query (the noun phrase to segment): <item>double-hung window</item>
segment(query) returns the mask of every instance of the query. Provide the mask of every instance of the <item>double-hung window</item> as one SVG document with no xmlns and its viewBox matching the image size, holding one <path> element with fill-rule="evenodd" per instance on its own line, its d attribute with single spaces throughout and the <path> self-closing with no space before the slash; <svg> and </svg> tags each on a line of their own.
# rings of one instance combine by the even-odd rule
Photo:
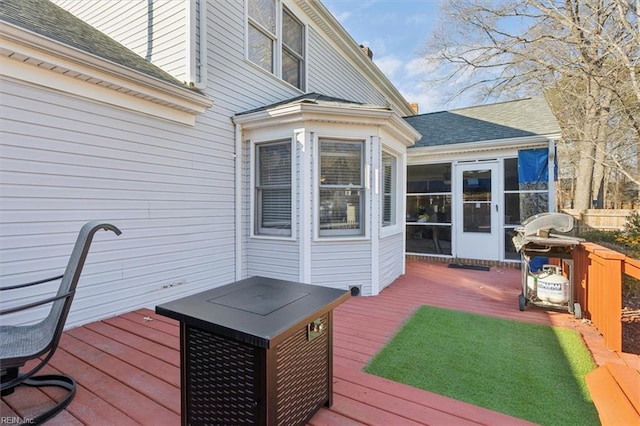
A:
<svg viewBox="0 0 640 426">
<path fill-rule="evenodd" d="M 319 195 L 319 236 L 357 236 L 364 235 L 364 198 L 365 194 L 363 169 L 364 165 L 364 142 L 359 141 L 320 140 Z"/>
<path fill-rule="evenodd" d="M 255 145 L 255 234 L 273 236 L 291 236 L 292 222 L 292 187 L 291 144 L 289 140 L 279 142 L 263 143 Z"/>
<path fill-rule="evenodd" d="M 391 154 L 385 151 L 382 151 L 382 162 L 381 167 L 382 171 L 381 188 L 381 200 L 382 204 L 381 213 L 381 225 L 384 227 L 391 226 L 396 224 L 396 208 L 397 204 L 396 200 L 397 186 L 396 182 L 397 168 L 397 158 Z"/>
<path fill-rule="evenodd" d="M 305 57 L 305 27 L 279 0 L 247 0 L 248 9 L 247 40 L 248 44 L 247 53 L 249 60 L 267 71 L 281 78 L 299 89 L 304 91 Z"/>
</svg>

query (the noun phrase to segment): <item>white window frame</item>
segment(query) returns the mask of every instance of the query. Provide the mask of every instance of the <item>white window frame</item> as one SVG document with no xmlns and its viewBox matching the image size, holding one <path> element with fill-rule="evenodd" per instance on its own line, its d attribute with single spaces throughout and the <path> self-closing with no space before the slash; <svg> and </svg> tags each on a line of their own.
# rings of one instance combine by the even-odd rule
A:
<svg viewBox="0 0 640 426">
<path fill-rule="evenodd" d="M 316 201 L 315 206 L 316 217 L 315 230 L 316 239 L 328 240 L 329 239 L 367 239 L 367 203 L 369 188 L 368 182 L 369 178 L 369 165 L 367 161 L 368 153 L 368 145 L 365 139 L 357 139 L 334 137 L 319 137 L 317 145 L 314 168 L 317 172 L 315 177 L 316 185 L 315 197 Z M 361 161 L 360 166 L 361 180 L 360 185 L 344 186 L 324 186 L 322 183 L 321 168 L 322 142 L 335 142 L 342 143 L 359 144 L 361 148 Z M 359 227 L 356 229 L 333 229 L 321 230 L 320 215 L 321 215 L 320 196 L 320 192 L 324 189 L 346 190 L 344 191 L 356 190 L 361 192 L 359 215 Z"/>
<path fill-rule="evenodd" d="M 251 234 L 252 238 L 280 239 L 289 240 L 295 239 L 295 187 L 294 183 L 295 163 L 295 146 L 292 140 L 286 138 L 284 139 L 279 139 L 260 141 L 251 141 L 250 147 L 251 151 L 251 159 L 250 163 L 251 171 Z M 260 200 L 258 196 L 258 182 L 259 178 L 258 167 L 259 162 L 258 153 L 258 148 L 263 146 L 277 144 L 289 144 L 290 148 L 290 188 L 291 192 L 290 203 L 290 229 L 260 228 L 259 212 L 261 211 Z"/>
<path fill-rule="evenodd" d="M 248 4 L 249 0 L 245 0 L 245 60 L 250 64 L 263 72 L 267 73 L 276 77 L 288 85 L 302 92 L 306 92 L 307 80 L 307 63 L 308 31 L 307 25 L 288 7 L 287 8 L 281 0 L 275 0 L 276 10 L 276 24 L 275 33 L 272 33 L 250 17 Z M 295 56 L 301 60 L 302 64 L 300 72 L 300 87 L 294 86 L 282 78 L 283 50 L 291 51 L 284 46 L 282 41 L 283 19 L 283 13 L 284 9 L 296 21 L 301 25 L 303 30 L 302 39 L 302 56 L 296 54 Z M 250 59 L 249 54 L 249 32 L 252 25 L 272 40 L 273 53 L 272 64 L 272 70 L 267 70 Z"/>
<path fill-rule="evenodd" d="M 391 151 L 383 148 L 381 152 L 380 161 L 380 190 L 380 226 L 385 229 L 390 229 L 398 224 L 398 196 L 399 188 L 398 184 L 399 180 L 398 172 L 399 166 L 399 159 L 397 155 Z M 391 157 L 392 161 L 390 173 L 391 174 L 390 193 L 385 192 L 386 171 L 384 159 L 385 155 Z M 388 196 L 390 204 L 389 210 L 390 216 L 389 221 L 385 221 L 385 200 Z"/>
</svg>

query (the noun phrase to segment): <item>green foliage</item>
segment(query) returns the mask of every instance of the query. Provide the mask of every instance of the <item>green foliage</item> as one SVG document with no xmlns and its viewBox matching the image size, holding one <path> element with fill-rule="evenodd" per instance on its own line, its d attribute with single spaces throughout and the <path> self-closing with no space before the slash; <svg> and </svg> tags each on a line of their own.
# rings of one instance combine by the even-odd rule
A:
<svg viewBox="0 0 640 426">
<path fill-rule="evenodd" d="M 596 367 L 579 334 L 571 330 L 513 321 L 439 308 L 423 306 L 366 368 L 367 372 L 453 398 L 544 425 L 599 425 L 597 412 L 591 400 L 583 376 Z"/>
</svg>

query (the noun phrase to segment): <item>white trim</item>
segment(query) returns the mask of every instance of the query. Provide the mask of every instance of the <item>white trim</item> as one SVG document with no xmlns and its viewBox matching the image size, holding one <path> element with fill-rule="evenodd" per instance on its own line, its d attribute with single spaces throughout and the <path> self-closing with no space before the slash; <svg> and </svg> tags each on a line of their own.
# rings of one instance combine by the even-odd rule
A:
<svg viewBox="0 0 640 426">
<path fill-rule="evenodd" d="M 311 152 L 315 135 L 302 129 L 294 129 L 295 137 L 299 151 L 300 163 L 299 171 L 300 177 L 298 186 L 301 196 L 298 219 L 300 228 L 299 237 L 299 248 L 300 252 L 299 267 L 299 280 L 304 283 L 311 283 L 311 274 L 312 270 L 311 259 L 311 230 L 312 222 L 311 217 L 313 210 L 311 203 L 311 197 L 305 195 L 311 192 Z"/>
<path fill-rule="evenodd" d="M 382 142 L 380 145 L 380 161 L 382 161 L 382 152 L 386 152 L 396 158 L 395 182 L 396 186 L 395 196 L 394 204 L 395 210 L 395 224 L 383 227 L 381 221 L 377 224 L 380 229 L 380 237 L 383 238 L 403 232 L 404 224 L 404 219 L 406 215 L 405 207 L 403 201 L 406 201 L 406 164 L 404 161 L 406 154 L 397 151 Z M 380 198 L 380 208 L 382 212 L 382 194 Z"/>
<path fill-rule="evenodd" d="M 560 136 L 555 134 L 553 135 L 540 135 L 525 137 L 492 140 L 452 144 L 422 147 L 413 147 L 407 151 L 410 159 L 422 156 L 429 156 L 427 157 L 475 153 L 502 150 L 500 151 L 508 150 L 515 151 L 528 148 L 538 148 L 542 146 L 548 146 L 549 140 Z"/>
<path fill-rule="evenodd" d="M 365 197 L 368 191 L 370 200 L 364 204 L 368 206 L 368 211 L 366 215 L 369 219 L 370 226 L 367 227 L 370 233 L 371 245 L 371 295 L 378 295 L 380 291 L 380 281 L 379 277 L 380 271 L 379 252 L 380 246 L 379 242 L 380 234 L 380 221 L 381 213 L 380 204 L 381 195 L 379 194 L 378 185 L 373 176 L 369 177 L 375 181 L 372 184 L 373 188 L 365 192 Z M 367 158 L 374 167 L 374 175 L 378 174 L 381 158 L 381 146 L 380 137 L 376 136 L 371 136 L 370 138 Z"/>
<path fill-rule="evenodd" d="M 242 170 L 243 131 L 241 124 L 235 124 L 235 149 L 234 160 L 235 170 L 235 276 L 237 281 L 243 279 L 243 261 L 244 257 L 243 252 L 243 231 L 242 208 L 243 189 Z"/>
<path fill-rule="evenodd" d="M 109 104 L 183 124 L 194 125 L 196 116 L 214 104 L 210 99 L 187 88 L 167 82 L 40 35 L 3 21 L 0 27 L 0 38 L 1 44 L 0 71 L 3 76 L 65 92 L 77 97 L 82 97 Z"/>
<path fill-rule="evenodd" d="M 204 89 L 207 85 L 207 62 L 208 51 L 207 46 L 207 27 L 206 0 L 189 0 L 189 13 L 188 17 L 186 63 L 187 69 L 185 74 L 189 76 L 190 80 L 197 89 Z M 197 32 L 197 25 L 198 18 L 200 23 L 200 33 Z M 196 55 L 197 41 L 199 42 L 199 50 L 198 55 Z M 199 5 L 199 16 L 195 16 Z M 196 63 L 199 55 L 200 63 Z M 198 79 L 198 67 L 200 76 Z"/>
</svg>

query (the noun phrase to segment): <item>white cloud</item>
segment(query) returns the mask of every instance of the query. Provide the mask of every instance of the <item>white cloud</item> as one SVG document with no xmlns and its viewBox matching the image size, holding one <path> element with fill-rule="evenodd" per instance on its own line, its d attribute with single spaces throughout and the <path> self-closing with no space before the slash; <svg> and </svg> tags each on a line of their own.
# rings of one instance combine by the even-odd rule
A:
<svg viewBox="0 0 640 426">
<path fill-rule="evenodd" d="M 412 77 L 427 76 L 432 74 L 437 70 L 437 66 L 433 63 L 422 57 L 418 57 L 409 61 L 404 65 L 404 69 L 407 77 Z"/>
<path fill-rule="evenodd" d="M 388 55 L 374 60 L 375 63 L 386 76 L 390 79 L 395 75 L 397 71 L 403 67 L 403 61 L 393 55 Z"/>
</svg>

